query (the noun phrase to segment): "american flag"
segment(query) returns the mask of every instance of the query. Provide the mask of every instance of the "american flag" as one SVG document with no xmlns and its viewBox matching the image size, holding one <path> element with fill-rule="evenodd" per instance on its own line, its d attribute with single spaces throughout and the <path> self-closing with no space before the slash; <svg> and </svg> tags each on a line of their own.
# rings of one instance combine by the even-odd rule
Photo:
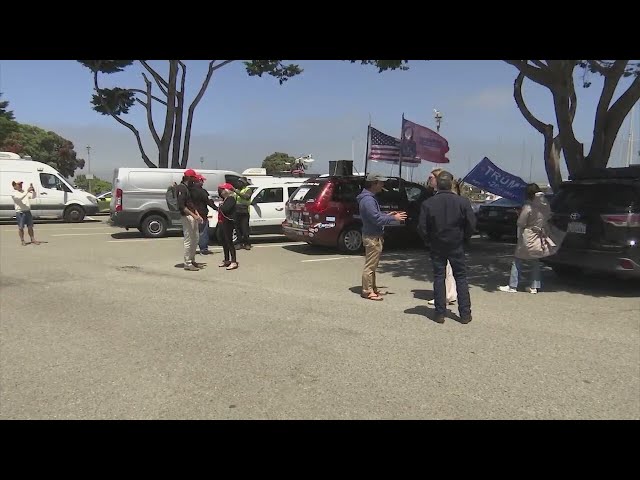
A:
<svg viewBox="0 0 640 480">
<path fill-rule="evenodd" d="M 399 163 L 400 147 L 400 140 L 385 134 L 378 130 L 370 126 L 370 135 L 369 160 L 397 164 Z M 417 159 L 403 157 L 403 165 L 410 166 L 417 166 L 421 162 Z"/>
</svg>

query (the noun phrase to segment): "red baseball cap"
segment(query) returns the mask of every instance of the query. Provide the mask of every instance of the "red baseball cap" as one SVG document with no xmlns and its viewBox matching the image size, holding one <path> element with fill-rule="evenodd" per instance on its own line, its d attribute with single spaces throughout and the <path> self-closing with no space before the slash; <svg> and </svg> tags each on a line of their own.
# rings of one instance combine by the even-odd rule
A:
<svg viewBox="0 0 640 480">
<path fill-rule="evenodd" d="M 200 181 L 205 181 L 206 179 L 203 175 L 199 174 L 197 174 L 196 177 L 197 180 Z"/>
<path fill-rule="evenodd" d="M 194 178 L 198 176 L 198 175 L 195 170 L 191 169 L 188 169 L 184 171 L 184 176 L 189 177 L 194 177 Z"/>
<path fill-rule="evenodd" d="M 233 190 L 234 187 L 229 183 L 223 183 L 218 186 L 218 190 L 219 189 Z"/>
</svg>

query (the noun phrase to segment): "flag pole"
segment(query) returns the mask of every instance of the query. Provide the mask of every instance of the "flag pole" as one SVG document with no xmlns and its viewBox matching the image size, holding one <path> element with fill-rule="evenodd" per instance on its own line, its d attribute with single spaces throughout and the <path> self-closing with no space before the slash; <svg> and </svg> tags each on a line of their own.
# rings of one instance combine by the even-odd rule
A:
<svg viewBox="0 0 640 480">
<path fill-rule="evenodd" d="M 402 123 L 400 139 L 399 160 L 399 175 L 400 181 L 402 178 L 402 157 L 403 159 L 402 153 L 404 142 L 403 132 L 404 124 L 404 112 L 402 115 Z"/>
<path fill-rule="evenodd" d="M 370 118 L 367 133 L 367 139 L 365 152 L 364 167 L 364 174 L 366 178 L 367 172 L 369 153 L 370 138 L 371 132 L 371 120 Z"/>
</svg>

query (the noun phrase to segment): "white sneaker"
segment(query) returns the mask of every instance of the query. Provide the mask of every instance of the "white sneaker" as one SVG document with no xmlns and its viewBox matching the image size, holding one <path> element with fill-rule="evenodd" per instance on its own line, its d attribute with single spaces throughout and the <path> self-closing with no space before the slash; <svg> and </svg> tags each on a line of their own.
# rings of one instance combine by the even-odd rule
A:
<svg viewBox="0 0 640 480">
<path fill-rule="evenodd" d="M 529 288 L 528 291 L 530 294 L 536 294 L 538 293 L 538 289 L 536 288 Z"/>
<path fill-rule="evenodd" d="M 501 286 L 497 288 L 499 289 L 497 290 L 508 293 L 517 293 L 517 289 L 514 289 L 509 286 Z"/>
<path fill-rule="evenodd" d="M 428 305 L 433 306 L 435 305 L 435 299 L 434 299 L 427 301 Z M 456 302 L 456 300 L 452 300 L 447 302 L 449 306 L 450 305 L 454 305 Z"/>
</svg>

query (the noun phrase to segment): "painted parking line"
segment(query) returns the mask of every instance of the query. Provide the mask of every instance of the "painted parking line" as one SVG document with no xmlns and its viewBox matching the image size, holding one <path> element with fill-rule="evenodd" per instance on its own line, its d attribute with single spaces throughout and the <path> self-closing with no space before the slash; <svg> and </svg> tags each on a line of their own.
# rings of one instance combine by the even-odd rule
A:
<svg viewBox="0 0 640 480">
<path fill-rule="evenodd" d="M 301 263 L 314 262 L 331 261 L 335 260 L 354 259 L 360 259 L 363 257 L 357 256 L 344 256 L 342 257 L 335 257 L 319 259 L 303 260 L 301 260 Z"/>
<path fill-rule="evenodd" d="M 54 237 L 75 236 L 83 236 L 104 235 L 113 235 L 113 232 L 101 232 L 99 233 L 79 233 L 59 234 L 53 234 L 50 236 Z"/>
</svg>

